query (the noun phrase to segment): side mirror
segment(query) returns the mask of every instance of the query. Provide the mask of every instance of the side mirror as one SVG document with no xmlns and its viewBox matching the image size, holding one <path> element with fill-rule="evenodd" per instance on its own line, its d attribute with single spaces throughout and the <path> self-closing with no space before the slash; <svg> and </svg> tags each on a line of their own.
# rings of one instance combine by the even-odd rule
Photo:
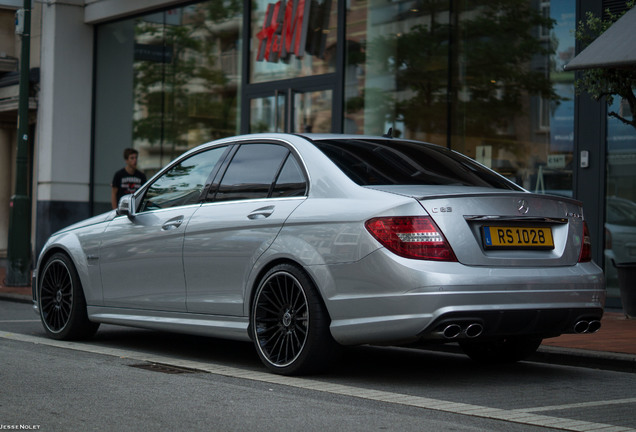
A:
<svg viewBox="0 0 636 432">
<path fill-rule="evenodd" d="M 120 200 L 117 207 L 116 212 L 118 216 L 127 215 L 130 219 L 134 218 L 135 210 L 135 202 L 133 194 L 129 194 L 123 196 Z"/>
</svg>

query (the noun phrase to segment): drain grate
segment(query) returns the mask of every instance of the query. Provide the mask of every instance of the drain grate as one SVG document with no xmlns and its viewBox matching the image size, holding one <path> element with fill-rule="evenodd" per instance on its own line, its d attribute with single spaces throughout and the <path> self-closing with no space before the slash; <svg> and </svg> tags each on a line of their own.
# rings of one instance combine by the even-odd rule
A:
<svg viewBox="0 0 636 432">
<path fill-rule="evenodd" d="M 173 374 L 194 373 L 195 371 L 193 370 L 166 365 L 162 364 L 152 363 L 143 363 L 139 364 L 128 365 L 131 367 L 157 372 L 169 374 Z"/>
</svg>

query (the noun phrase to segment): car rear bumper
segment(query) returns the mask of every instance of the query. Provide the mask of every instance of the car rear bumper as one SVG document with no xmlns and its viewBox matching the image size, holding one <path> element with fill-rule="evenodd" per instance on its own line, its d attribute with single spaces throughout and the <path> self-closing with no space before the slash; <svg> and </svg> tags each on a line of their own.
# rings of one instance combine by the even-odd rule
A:
<svg viewBox="0 0 636 432">
<path fill-rule="evenodd" d="M 483 329 L 477 337 L 483 338 L 505 335 L 535 335 L 546 337 L 573 332 L 576 322 L 600 320 L 605 300 L 605 290 L 602 270 L 592 262 L 565 267 L 537 267 L 498 268 L 467 266 L 457 263 L 422 261 L 399 258 L 381 249 L 355 263 L 332 266 L 326 271 L 309 270 L 320 279 L 317 284 L 323 288 L 322 294 L 331 317 L 331 333 L 339 343 L 347 345 L 370 343 L 395 343 L 426 339 L 445 339 L 440 331 L 448 323 L 456 321 L 465 327 L 473 322 L 482 324 Z M 457 337 L 465 336 L 464 329 Z"/>
</svg>

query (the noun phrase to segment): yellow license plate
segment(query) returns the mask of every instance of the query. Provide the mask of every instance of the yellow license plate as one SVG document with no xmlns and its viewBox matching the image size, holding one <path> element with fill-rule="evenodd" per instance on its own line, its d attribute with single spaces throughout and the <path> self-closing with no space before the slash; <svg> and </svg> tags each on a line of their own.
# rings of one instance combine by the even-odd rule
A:
<svg viewBox="0 0 636 432">
<path fill-rule="evenodd" d="M 507 248 L 530 249 L 554 249 L 554 243 L 550 227 L 522 227 L 500 226 L 483 226 L 482 229 L 484 248 Z"/>
</svg>

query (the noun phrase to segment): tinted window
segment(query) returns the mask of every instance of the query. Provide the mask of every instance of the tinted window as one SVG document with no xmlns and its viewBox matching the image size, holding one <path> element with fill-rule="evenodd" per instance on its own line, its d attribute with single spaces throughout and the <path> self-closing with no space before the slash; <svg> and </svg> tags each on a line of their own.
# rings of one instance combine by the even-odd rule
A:
<svg viewBox="0 0 636 432">
<path fill-rule="evenodd" d="M 226 147 L 219 147 L 194 155 L 176 165 L 156 180 L 148 189 L 143 198 L 140 211 L 146 211 L 183 205 L 194 204 L 198 202 L 210 174 L 226 150 Z"/>
<path fill-rule="evenodd" d="M 285 147 L 272 144 L 244 144 L 238 149 L 222 179 L 215 197 L 215 201 L 255 199 L 268 197 L 273 183 L 289 151 Z"/>
<path fill-rule="evenodd" d="M 519 190 L 519 187 L 469 159 L 439 146 L 396 140 L 326 140 L 313 143 L 325 154 L 346 174 L 359 185 L 453 185 L 477 186 Z"/>
<path fill-rule="evenodd" d="M 272 193 L 272 197 L 289 197 L 304 196 L 306 192 L 306 180 L 298 164 L 293 156 L 289 154 L 285 163 L 277 179 Z"/>
</svg>

